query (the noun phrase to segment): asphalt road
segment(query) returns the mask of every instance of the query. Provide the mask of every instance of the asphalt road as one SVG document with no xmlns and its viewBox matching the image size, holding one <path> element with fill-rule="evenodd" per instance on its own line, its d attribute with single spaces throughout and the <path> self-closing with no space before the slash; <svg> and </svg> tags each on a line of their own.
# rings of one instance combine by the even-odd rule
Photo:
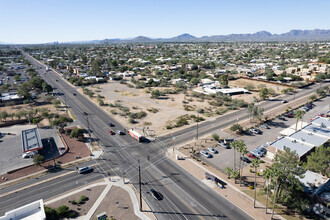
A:
<svg viewBox="0 0 330 220">
<path fill-rule="evenodd" d="M 119 124 L 106 113 L 85 97 L 76 92 L 76 88 L 67 83 L 57 74 L 53 72 L 40 75 L 51 85 L 64 94 L 61 98 L 65 101 L 77 118 L 85 127 L 89 126 L 93 136 L 99 140 L 100 144 L 104 146 L 105 154 L 99 159 L 94 161 L 99 165 L 94 173 L 86 175 L 71 174 L 39 185 L 1 198 L 0 205 L 0 216 L 3 212 L 40 198 L 47 199 L 69 190 L 73 189 L 80 184 L 84 185 L 106 176 L 109 171 L 111 175 L 122 175 L 124 170 L 124 175 L 128 177 L 137 189 L 138 177 L 138 160 L 140 160 L 140 164 L 142 171 L 142 190 L 144 198 L 158 219 L 216 219 L 220 218 L 237 219 L 252 219 L 248 215 L 222 197 L 216 194 L 210 189 L 173 162 L 166 158 L 165 152 L 172 144 L 172 136 L 163 136 L 150 143 L 139 143 L 127 135 L 119 136 L 118 135 L 110 136 L 107 132 L 109 129 L 108 123 L 111 122 L 115 124 L 115 129 L 125 130 Z M 228 115 L 224 118 L 219 118 L 213 121 L 201 123 L 199 126 L 199 135 L 210 133 L 215 129 L 224 128 L 231 124 L 235 123 L 239 120 L 246 119 L 248 115 L 246 110 L 242 110 Z M 175 142 L 179 144 L 196 137 L 195 127 L 191 127 L 172 134 L 175 138 Z M 148 192 L 152 187 L 165 196 L 163 201 L 155 201 Z M 265 102 L 261 104 L 265 110 L 272 108 L 278 105 L 281 101 L 273 101 L 271 102 Z M 295 99 L 310 93 L 318 87 L 315 86 L 308 90 L 303 90 L 296 94 Z M 28 57 L 28 59 L 36 65 L 41 66 L 40 64 Z M 18 200 L 14 200 L 12 196 L 23 199 Z M 83 115 L 83 112 L 88 112 L 87 116 Z M 290 100 L 290 96 L 283 98 Z M 46 72 L 44 68 L 40 73 Z"/>
<path fill-rule="evenodd" d="M 127 135 L 118 136 L 117 134 L 112 136 L 108 134 L 109 127 L 107 123 L 111 122 L 116 125 L 114 129 L 126 130 L 107 114 L 88 99 L 78 93 L 75 88 L 65 82 L 58 74 L 51 72 L 44 74 L 45 69 L 38 69 L 41 76 L 51 85 L 57 88 L 57 91 L 63 93 L 61 97 L 63 101 L 65 101 L 77 118 L 85 127 L 89 127 L 92 134 L 104 148 L 106 152 L 103 156 L 95 161 L 98 164 L 97 169 L 94 173 L 83 176 L 76 174 L 70 174 L 22 191 L 2 197 L 1 201 L 5 200 L 10 201 L 5 204 L 0 203 L 0 212 L 8 210 L 23 204 L 40 198 L 47 199 L 74 188 L 83 183 L 87 184 L 96 179 L 105 177 L 108 172 L 112 175 L 117 175 L 121 176 L 123 171 L 137 189 L 138 187 L 138 160 L 140 160 L 143 187 L 142 188 L 143 196 L 145 200 L 158 219 L 216 219 L 220 218 L 235 219 L 253 219 L 224 198 L 216 194 L 208 187 L 192 176 L 165 156 L 165 152 L 168 148 L 167 145 L 158 140 L 150 143 L 139 143 L 134 139 Z M 152 188 L 161 193 L 165 198 L 161 201 L 155 201 L 148 192 Z M 40 68 L 40 64 L 28 57 L 27 59 L 33 63 Z M 24 199 L 18 201 L 11 198 L 12 196 L 17 197 L 23 197 Z M 87 116 L 82 113 L 87 112 Z M 149 161 L 146 159 L 149 155 Z"/>
</svg>

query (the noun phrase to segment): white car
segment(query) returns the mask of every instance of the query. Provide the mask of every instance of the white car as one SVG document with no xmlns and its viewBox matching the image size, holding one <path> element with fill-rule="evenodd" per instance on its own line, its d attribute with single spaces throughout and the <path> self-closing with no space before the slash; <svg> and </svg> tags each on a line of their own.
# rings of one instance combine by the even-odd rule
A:
<svg viewBox="0 0 330 220">
<path fill-rule="evenodd" d="M 27 152 L 22 155 L 22 158 L 26 159 L 29 158 L 33 158 L 35 154 L 33 153 L 35 152 L 30 152 L 32 151 L 28 152 Z"/>
<path fill-rule="evenodd" d="M 208 147 L 208 150 L 213 153 L 216 154 L 218 153 L 218 151 L 211 147 Z"/>
<path fill-rule="evenodd" d="M 203 150 L 199 152 L 204 156 L 208 158 L 211 158 L 213 156 L 207 152 L 208 151 Z"/>
<path fill-rule="evenodd" d="M 78 169 L 78 173 L 81 174 L 89 172 L 92 172 L 93 170 L 93 168 L 86 166 Z"/>
</svg>

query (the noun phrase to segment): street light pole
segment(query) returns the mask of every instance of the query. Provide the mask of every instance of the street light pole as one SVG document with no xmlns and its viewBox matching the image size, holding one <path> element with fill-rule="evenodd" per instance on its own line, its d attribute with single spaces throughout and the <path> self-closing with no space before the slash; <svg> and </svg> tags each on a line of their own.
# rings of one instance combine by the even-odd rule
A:
<svg viewBox="0 0 330 220">
<path fill-rule="evenodd" d="M 139 190 L 140 196 L 139 194 L 140 198 L 140 210 L 142 213 L 142 198 L 141 183 L 141 177 L 140 164 L 140 160 L 138 160 L 138 165 L 139 163 L 138 167 L 139 179 Z"/>
<path fill-rule="evenodd" d="M 196 130 L 197 128 L 196 136 L 197 141 L 198 139 L 198 125 L 199 117 L 199 113 L 197 113 L 197 118 L 196 119 L 197 123 Z"/>
</svg>

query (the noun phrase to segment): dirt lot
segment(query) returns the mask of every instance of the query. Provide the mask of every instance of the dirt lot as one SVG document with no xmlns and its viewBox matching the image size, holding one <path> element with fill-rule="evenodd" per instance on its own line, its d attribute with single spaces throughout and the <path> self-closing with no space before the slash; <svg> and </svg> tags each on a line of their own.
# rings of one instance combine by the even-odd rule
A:
<svg viewBox="0 0 330 220">
<path fill-rule="evenodd" d="M 240 79 L 229 81 L 229 86 L 239 87 L 243 88 L 249 84 L 250 84 L 256 87 L 256 89 L 258 89 L 260 85 L 264 85 L 267 88 L 272 88 L 277 94 L 281 94 L 281 90 L 288 88 L 287 86 L 283 86 L 274 84 L 257 81 L 246 79 L 240 78 Z M 258 98 L 258 93 L 257 96 Z"/>
<path fill-rule="evenodd" d="M 105 212 L 107 213 L 107 216 L 113 216 L 114 218 L 119 220 L 124 219 L 134 220 L 139 218 L 135 215 L 133 205 L 129 195 L 127 191 L 121 188 L 116 186 L 112 186 L 110 190 L 100 205 L 95 212 L 92 218 L 90 219 L 96 219 L 96 215 L 100 213 Z M 116 202 L 118 202 L 118 205 L 116 205 Z"/>
</svg>

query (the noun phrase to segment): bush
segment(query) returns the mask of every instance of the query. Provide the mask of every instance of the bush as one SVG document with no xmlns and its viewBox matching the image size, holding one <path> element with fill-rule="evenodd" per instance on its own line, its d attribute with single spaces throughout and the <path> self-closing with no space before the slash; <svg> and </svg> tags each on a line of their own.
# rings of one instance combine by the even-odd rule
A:
<svg viewBox="0 0 330 220">
<path fill-rule="evenodd" d="M 133 118 L 129 118 L 128 121 L 131 125 L 132 124 L 136 123 L 136 122 Z"/>
<path fill-rule="evenodd" d="M 167 124 L 166 129 L 172 129 L 172 126 L 168 125 Z"/>
<path fill-rule="evenodd" d="M 213 140 L 218 141 L 219 139 L 219 135 L 217 134 L 212 134 L 212 136 Z"/>
<path fill-rule="evenodd" d="M 45 160 L 44 156 L 40 155 L 41 154 L 36 154 L 33 159 L 34 164 L 38 166 Z"/>
<path fill-rule="evenodd" d="M 59 207 L 58 207 L 56 211 L 57 215 L 61 217 L 67 217 L 69 209 L 69 207 L 67 206 L 63 205 Z"/>
<path fill-rule="evenodd" d="M 89 199 L 84 195 L 83 195 L 81 196 L 80 196 L 79 200 L 77 202 L 78 204 L 82 204 L 83 203 L 87 200 Z"/>
<path fill-rule="evenodd" d="M 50 207 L 46 206 L 45 205 L 44 210 L 46 215 L 46 219 L 58 219 L 58 216 L 56 210 Z"/>
<path fill-rule="evenodd" d="M 250 190 L 253 190 L 254 188 L 251 184 L 249 187 Z"/>
<path fill-rule="evenodd" d="M 251 168 L 249 170 L 251 174 L 253 172 Z"/>
<path fill-rule="evenodd" d="M 204 109 L 198 109 L 197 112 L 200 113 L 204 113 Z"/>
</svg>

